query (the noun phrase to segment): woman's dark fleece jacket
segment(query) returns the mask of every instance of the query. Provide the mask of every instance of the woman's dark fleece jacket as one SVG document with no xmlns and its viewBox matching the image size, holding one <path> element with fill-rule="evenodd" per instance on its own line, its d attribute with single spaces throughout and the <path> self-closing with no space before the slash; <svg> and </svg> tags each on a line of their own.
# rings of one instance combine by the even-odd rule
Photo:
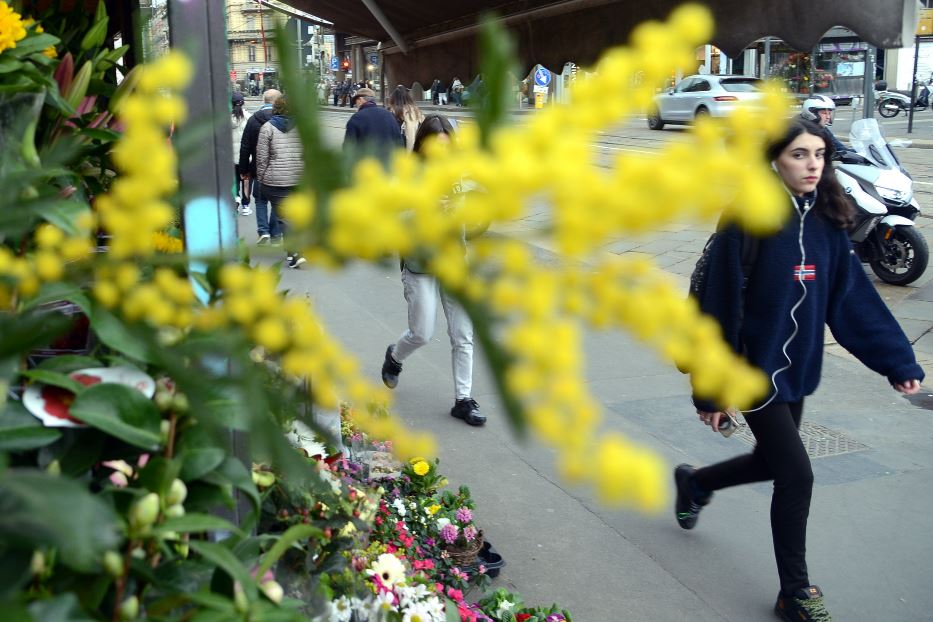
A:
<svg viewBox="0 0 933 622">
<path fill-rule="evenodd" d="M 703 311 L 717 319 L 729 344 L 739 353 L 743 344 L 748 361 L 769 375 L 788 364 L 781 347 L 795 329 L 790 312 L 804 294 L 801 284 L 806 285 L 806 295 L 794 314 L 800 330 L 786 349 L 791 366 L 777 375 L 774 382 L 778 393 L 773 403 L 795 402 L 815 392 L 820 380 L 823 350 L 824 324 L 828 325 L 837 342 L 873 370 L 886 377 L 892 385 L 914 379 L 923 380 L 925 374 L 917 363 L 909 341 L 867 277 L 851 246 L 847 233 L 815 210 L 803 211 L 804 200 L 797 198 L 797 208 L 781 231 L 760 240 L 757 258 L 749 276 L 744 305 L 744 320 L 740 320 L 743 276 L 741 264 L 742 233 L 734 226 L 726 228 L 710 248 L 707 284 L 699 302 Z M 693 397 L 698 410 L 714 412 L 722 409 L 713 403 Z M 798 238 L 802 228 L 805 255 L 802 259 Z M 772 397 L 770 392 L 760 403 Z"/>
</svg>

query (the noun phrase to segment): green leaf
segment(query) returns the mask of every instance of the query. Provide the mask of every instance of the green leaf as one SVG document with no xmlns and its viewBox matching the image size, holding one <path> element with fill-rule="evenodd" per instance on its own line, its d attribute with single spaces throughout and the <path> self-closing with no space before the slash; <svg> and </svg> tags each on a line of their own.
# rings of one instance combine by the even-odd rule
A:
<svg viewBox="0 0 933 622">
<path fill-rule="evenodd" d="M 53 302 L 68 301 L 77 305 L 87 314 L 91 304 L 83 289 L 76 285 L 63 282 L 52 282 L 44 284 L 37 295 L 26 304 L 24 308 L 29 309 Z"/>
<path fill-rule="evenodd" d="M 178 457 L 183 463 L 181 474 L 182 479 L 187 480 L 197 479 L 212 471 L 224 461 L 226 457 L 226 451 L 220 448 L 212 447 L 191 449 L 179 454 Z"/>
<path fill-rule="evenodd" d="M 214 515 L 198 513 L 190 513 L 180 517 L 166 519 L 163 523 L 157 526 L 156 532 L 171 532 L 184 533 L 218 531 L 227 531 L 242 536 L 242 532 L 235 525 L 224 519 Z"/>
<path fill-rule="evenodd" d="M 22 62 L 12 59 L 0 59 L 0 74 L 8 73 L 20 70 L 23 66 Z"/>
<path fill-rule="evenodd" d="M 67 233 L 76 234 L 75 221 L 80 214 L 87 210 L 87 204 L 79 201 L 65 200 L 55 200 L 53 201 L 46 201 L 36 206 L 35 211 L 37 214 L 50 223 L 60 228 Z"/>
<path fill-rule="evenodd" d="M 77 596 L 73 593 L 65 593 L 48 600 L 39 600 L 32 603 L 28 606 L 29 612 L 34 620 L 45 622 L 94 622 L 94 618 L 89 617 L 82 612 Z"/>
<path fill-rule="evenodd" d="M 457 606 L 455 602 L 448 598 L 445 598 L 445 612 L 446 622 L 461 622 L 461 618 L 459 614 Z"/>
<path fill-rule="evenodd" d="M 5 52 L 17 58 L 22 58 L 36 52 L 40 52 L 51 46 L 56 45 L 61 41 L 58 38 L 47 33 L 43 33 L 30 36 L 16 43 L 16 47 Z"/>
<path fill-rule="evenodd" d="M 61 561 L 75 569 L 86 572 L 94 571 L 104 551 L 115 549 L 120 542 L 116 516 L 111 508 L 88 491 L 82 484 L 63 476 L 55 477 L 40 471 L 28 469 L 10 469 L 5 472 L 0 480 L 0 540 L 12 547 L 33 549 L 42 546 L 58 547 Z"/>
<path fill-rule="evenodd" d="M 75 355 L 60 355 L 46 359 L 39 363 L 37 369 L 60 372 L 65 374 L 83 369 L 103 367 L 102 361 L 89 356 Z"/>
<path fill-rule="evenodd" d="M 114 142 L 120 138 L 121 134 L 113 130 L 97 128 L 85 128 L 80 130 L 80 134 L 102 141 L 104 143 L 110 143 Z"/>
<path fill-rule="evenodd" d="M 180 466 L 177 461 L 168 459 L 162 456 L 158 456 L 150 460 L 143 469 L 139 472 L 139 484 L 152 492 L 158 493 L 160 497 L 164 497 L 170 489 L 172 483 L 178 476 Z"/>
<path fill-rule="evenodd" d="M 41 346 L 46 346 L 53 341 L 70 326 L 70 320 L 63 315 L 45 310 L 33 310 L 15 315 L 0 314 L 0 359 L 5 359 L 11 356 L 17 357 L 24 353 Z"/>
<path fill-rule="evenodd" d="M 85 34 L 80 44 L 80 49 L 85 52 L 101 46 L 105 39 L 107 31 L 109 19 L 105 17 L 102 19 L 98 19 Z M 99 6 L 103 4 L 102 1 Z"/>
<path fill-rule="evenodd" d="M 291 527 L 282 534 L 275 544 L 263 558 L 255 575 L 261 577 L 267 572 L 290 547 L 299 541 L 314 537 L 319 538 L 323 538 L 323 531 L 318 527 L 311 525 L 299 524 Z"/>
<path fill-rule="evenodd" d="M 258 492 L 252 480 L 251 474 L 244 465 L 243 463 L 233 456 L 228 456 L 215 473 L 222 475 L 227 480 L 237 489 L 246 494 L 252 505 L 255 512 L 259 512 L 261 501 Z"/>
<path fill-rule="evenodd" d="M 161 418 L 153 402 L 135 389 L 118 384 L 102 383 L 88 388 L 72 403 L 70 410 L 71 415 L 90 425 L 130 444 L 149 450 L 156 450 L 161 443 L 160 430 Z"/>
<path fill-rule="evenodd" d="M 46 428 L 40 425 L 36 419 L 30 416 L 32 423 L 11 424 L 4 415 L 0 420 L 0 451 L 11 451 L 16 452 L 27 451 L 43 447 L 55 442 L 61 437 L 61 433 L 53 428 Z"/>
<path fill-rule="evenodd" d="M 64 373 L 42 369 L 34 369 L 20 372 L 20 376 L 27 378 L 36 382 L 65 389 L 77 395 L 84 392 L 87 387 Z"/>
<path fill-rule="evenodd" d="M 206 560 L 221 569 L 235 581 L 240 583 L 250 600 L 255 599 L 257 590 L 255 582 L 248 570 L 230 549 L 220 544 L 195 540 L 191 540 L 189 544 L 190 548 L 199 554 Z"/>
<path fill-rule="evenodd" d="M 130 357 L 143 362 L 151 362 L 151 357 L 147 344 L 141 339 L 127 326 L 107 310 L 97 305 L 90 317 L 92 327 L 100 340 L 108 346 Z"/>
<path fill-rule="evenodd" d="M 485 92 L 482 96 L 476 114 L 477 123 L 479 127 L 483 146 L 488 146 L 493 130 L 505 117 L 511 96 L 511 79 L 509 75 L 515 55 L 512 40 L 505 28 L 491 17 L 486 17 L 483 21 L 480 34 L 481 69 Z M 474 103 L 471 98 L 470 106 L 473 107 Z"/>
</svg>

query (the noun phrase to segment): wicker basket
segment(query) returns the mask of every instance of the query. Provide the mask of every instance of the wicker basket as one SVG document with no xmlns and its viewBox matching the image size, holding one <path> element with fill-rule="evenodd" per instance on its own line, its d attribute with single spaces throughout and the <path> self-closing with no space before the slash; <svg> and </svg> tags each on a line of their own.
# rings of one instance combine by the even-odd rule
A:
<svg viewBox="0 0 933 622">
<path fill-rule="evenodd" d="M 473 542 L 466 547 L 445 544 L 443 548 L 449 554 L 450 558 L 454 564 L 461 567 L 475 564 L 479 553 L 482 548 L 484 541 L 483 531 L 479 530 Z"/>
</svg>

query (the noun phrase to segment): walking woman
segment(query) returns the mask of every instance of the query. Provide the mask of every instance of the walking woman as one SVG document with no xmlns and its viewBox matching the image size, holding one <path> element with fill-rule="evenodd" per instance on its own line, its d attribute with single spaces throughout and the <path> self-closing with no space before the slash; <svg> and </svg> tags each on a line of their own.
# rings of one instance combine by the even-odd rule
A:
<svg viewBox="0 0 933 622">
<path fill-rule="evenodd" d="M 773 480 L 771 526 L 780 587 L 774 612 L 784 620 L 798 622 L 831 620 L 819 588 L 811 584 L 806 563 L 806 534 L 813 482 L 811 463 L 798 432 L 806 396 L 814 392 L 820 380 L 825 323 L 839 343 L 871 369 L 885 376 L 895 390 L 908 395 L 918 392 L 925 373 L 917 364 L 910 343 L 865 274 L 851 248 L 846 229 L 850 207 L 831 167 L 833 144 L 826 132 L 811 121 L 794 119 L 784 137 L 769 148 L 768 155 L 787 192 L 790 216 L 781 231 L 759 240 L 756 260 L 749 275 L 743 301 L 742 234 L 736 227 L 727 228 L 710 249 L 708 284 L 700 302 L 703 311 L 717 319 L 731 345 L 771 378 L 771 393 L 743 415 L 757 442 L 753 452 L 698 469 L 682 464 L 675 469 L 676 517 L 682 529 L 692 529 L 715 491 L 743 484 Z M 693 398 L 700 420 L 716 431 L 728 405 L 711 403 Z"/>
<path fill-rule="evenodd" d="M 473 347 L 473 328 L 470 319 L 460 305 L 440 287 L 435 277 L 428 273 L 419 261 L 414 258 L 403 258 L 401 265 L 401 276 L 405 298 L 408 305 L 408 328 L 395 343 L 387 347 L 382 368 L 382 378 L 387 387 L 393 388 L 397 386 L 403 363 L 414 351 L 428 343 L 433 335 L 436 313 L 437 300 L 439 295 L 448 326 L 448 334 L 451 346 L 455 402 L 449 414 L 474 426 L 482 426 L 486 420 L 477 403 L 472 397 Z M 414 142 L 414 152 L 421 154 L 428 139 L 445 144 L 450 143 L 454 129 L 444 116 L 433 114 L 425 117 L 420 126 Z M 466 250 L 464 238 L 464 255 Z"/>
<path fill-rule="evenodd" d="M 413 150 L 416 135 L 421 124 L 424 119 L 424 115 L 411 96 L 407 88 L 399 84 L 388 99 L 386 108 L 394 114 L 400 125 L 405 139 L 406 147 L 409 151 Z"/>
<path fill-rule="evenodd" d="M 235 199 L 240 215 L 247 216 L 253 214 L 250 205 L 250 186 L 248 180 L 243 180 L 238 162 L 242 137 L 247 123 L 251 115 L 244 110 L 244 96 L 238 92 L 233 92 L 231 100 L 232 139 L 236 189 Z"/>
<path fill-rule="evenodd" d="M 300 182 L 303 169 L 303 156 L 301 138 L 290 114 L 286 97 L 282 96 L 276 100 L 273 106 L 273 116 L 260 129 L 256 150 L 257 178 L 261 185 L 261 192 L 271 205 L 270 224 L 273 220 L 278 222 L 278 229 L 284 236 L 287 232 L 287 223 L 281 217 L 281 204 Z M 307 261 L 296 251 L 286 250 L 286 263 L 291 268 L 297 268 Z"/>
</svg>

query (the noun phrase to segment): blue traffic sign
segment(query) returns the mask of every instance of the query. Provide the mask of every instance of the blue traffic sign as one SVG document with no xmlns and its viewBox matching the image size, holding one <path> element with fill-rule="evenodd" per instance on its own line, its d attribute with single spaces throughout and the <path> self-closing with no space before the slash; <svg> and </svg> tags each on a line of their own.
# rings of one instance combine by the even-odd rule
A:
<svg viewBox="0 0 933 622">
<path fill-rule="evenodd" d="M 534 77 L 534 81 L 537 85 L 546 87 L 550 84 L 551 80 L 551 74 L 549 70 L 540 66 L 535 72 Z"/>
<path fill-rule="evenodd" d="M 334 56 L 332 56 L 330 62 L 330 69 L 333 70 L 337 70 L 339 67 L 339 61 L 338 57 Z"/>
</svg>

